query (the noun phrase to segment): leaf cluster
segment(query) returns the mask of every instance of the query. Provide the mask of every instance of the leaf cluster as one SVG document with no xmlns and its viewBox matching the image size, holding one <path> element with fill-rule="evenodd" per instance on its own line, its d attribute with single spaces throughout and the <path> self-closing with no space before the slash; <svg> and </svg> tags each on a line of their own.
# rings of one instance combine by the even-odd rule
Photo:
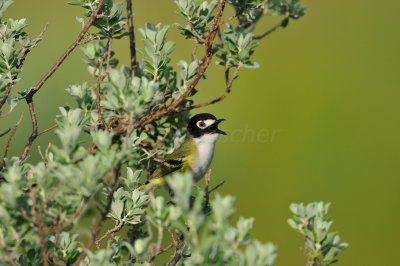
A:
<svg viewBox="0 0 400 266">
<path fill-rule="evenodd" d="M 214 12 L 217 6 L 217 1 L 215 0 L 208 1 L 198 0 L 174 0 L 179 10 L 178 14 L 186 21 L 186 25 L 175 24 L 181 32 L 182 35 L 187 39 L 193 39 L 200 43 L 204 43 L 208 32 L 210 29 L 212 22 L 214 18 Z"/>
<path fill-rule="evenodd" d="M 337 232 L 330 232 L 333 222 L 328 215 L 328 211 L 330 203 L 325 204 L 322 202 L 318 202 L 314 203 L 311 203 L 305 206 L 304 204 L 291 204 L 290 209 L 294 216 L 288 220 L 289 225 L 298 232 L 305 236 L 305 251 L 307 254 L 309 261 L 308 265 L 315 266 L 328 266 L 338 261 L 338 255 L 349 246 L 347 243 L 341 243 L 339 235 Z"/>
<path fill-rule="evenodd" d="M 23 64 L 27 55 L 31 49 L 35 48 L 42 39 L 41 36 L 32 39 L 25 31 L 28 22 L 24 18 L 15 20 L 11 18 L 7 19 L 3 19 L 3 14 L 6 10 L 14 1 L 6 0 L 0 2 L 0 99 L 6 97 L 10 106 L 10 113 L 16 105 L 18 101 L 25 96 L 21 93 L 21 97 L 17 97 L 9 96 L 9 92 L 5 92 L 12 86 L 19 81 L 18 76 L 22 69 Z"/>
</svg>

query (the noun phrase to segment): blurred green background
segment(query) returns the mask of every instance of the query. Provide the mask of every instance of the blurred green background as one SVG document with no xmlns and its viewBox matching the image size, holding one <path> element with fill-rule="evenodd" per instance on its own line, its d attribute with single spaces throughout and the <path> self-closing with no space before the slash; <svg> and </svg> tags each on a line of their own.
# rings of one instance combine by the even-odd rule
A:
<svg viewBox="0 0 400 266">
<path fill-rule="evenodd" d="M 213 165 L 213 181 L 226 180 L 226 184 L 220 189 L 220 193 L 236 195 L 239 215 L 256 217 L 254 236 L 260 240 L 274 242 L 279 248 L 278 265 L 305 265 L 302 253 L 302 238 L 286 224 L 290 214 L 288 207 L 291 202 L 332 201 L 331 214 L 335 222 L 334 227 L 351 246 L 344 252 L 338 265 L 397 265 L 400 230 L 400 139 L 400 96 L 399 85 L 400 34 L 397 26 L 400 2 L 394 0 L 370 1 L 354 0 L 319 1 L 304 0 L 304 5 L 308 8 L 306 16 L 265 39 L 253 58 L 262 66 L 255 70 L 243 70 L 233 89 L 232 95 L 220 104 L 200 110 L 228 119 L 222 127 L 230 134 L 219 143 Z M 74 18 L 81 15 L 81 9 L 66 5 L 67 1 L 43 0 L 17 0 L 6 15 L 14 18 L 27 17 L 29 24 L 28 31 L 35 36 L 49 22 L 49 28 L 41 45 L 29 55 L 18 89 L 32 87 L 73 40 L 81 28 Z M 89 78 L 78 49 L 35 97 L 40 130 L 53 125 L 58 106 L 73 103 L 64 90 L 69 84 L 82 83 Z M 146 21 L 168 23 L 176 21 L 173 1 L 161 0 L 136 0 L 134 4 L 136 27 L 142 27 Z M 195 100 L 202 101 L 221 94 L 224 88 L 222 70 L 213 65 Z M 26 113 L 12 148 L 12 154 L 19 154 L 30 132 L 30 121 Z M 173 62 L 181 58 L 189 60 L 192 42 L 179 40 Z M 116 43 L 115 49 L 123 64 L 128 64 L 128 40 L 124 39 Z M 21 112 L 26 112 L 26 104 L 21 104 L 12 116 L 2 121 L 1 130 L 14 124 Z M 44 148 L 49 140 L 56 141 L 52 132 L 36 142 Z M 273 24 L 274 19 L 265 19 L 258 30 Z M 172 40 L 178 36 L 176 29 L 172 29 L 169 36 Z M 33 158 L 37 156 L 37 149 L 32 149 Z"/>
</svg>

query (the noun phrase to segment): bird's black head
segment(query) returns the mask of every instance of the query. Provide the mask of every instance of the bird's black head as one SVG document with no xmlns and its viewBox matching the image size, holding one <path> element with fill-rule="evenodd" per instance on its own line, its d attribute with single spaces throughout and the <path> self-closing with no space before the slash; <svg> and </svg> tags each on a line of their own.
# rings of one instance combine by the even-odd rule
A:
<svg viewBox="0 0 400 266">
<path fill-rule="evenodd" d="M 192 137 L 197 138 L 207 134 L 221 134 L 226 135 L 226 133 L 218 128 L 218 124 L 226 119 L 217 119 L 214 115 L 207 113 L 202 113 L 194 116 L 190 119 L 188 126 L 188 132 Z"/>
</svg>

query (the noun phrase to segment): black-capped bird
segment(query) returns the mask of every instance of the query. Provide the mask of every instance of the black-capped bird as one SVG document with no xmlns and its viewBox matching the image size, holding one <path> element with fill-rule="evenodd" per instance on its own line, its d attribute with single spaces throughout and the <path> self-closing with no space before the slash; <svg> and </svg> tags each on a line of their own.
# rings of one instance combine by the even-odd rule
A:
<svg viewBox="0 0 400 266">
<path fill-rule="evenodd" d="M 177 171 L 183 172 L 184 173 L 189 171 L 197 183 L 206 173 L 212 160 L 214 153 L 215 144 L 220 134 L 226 135 L 226 133 L 218 128 L 219 123 L 220 123 L 226 119 L 217 119 L 214 115 L 206 113 L 202 113 L 194 116 L 190 119 L 187 129 L 187 134 L 185 139 L 181 146 L 167 156 L 160 166 L 151 174 L 149 182 L 139 187 L 140 190 L 147 189 L 154 187 L 162 186 L 166 184 L 166 176 Z"/>
</svg>

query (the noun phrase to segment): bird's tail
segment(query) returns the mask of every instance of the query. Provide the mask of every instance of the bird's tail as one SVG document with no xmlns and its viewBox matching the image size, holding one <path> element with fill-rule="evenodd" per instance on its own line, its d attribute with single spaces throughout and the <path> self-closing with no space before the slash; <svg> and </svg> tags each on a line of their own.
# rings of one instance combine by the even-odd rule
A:
<svg viewBox="0 0 400 266">
<path fill-rule="evenodd" d="M 137 187 L 138 190 L 142 190 L 149 191 L 151 188 L 156 187 L 164 186 L 166 183 L 166 181 L 164 177 L 158 177 L 160 178 L 155 178 L 150 180 L 146 183 Z"/>
</svg>

